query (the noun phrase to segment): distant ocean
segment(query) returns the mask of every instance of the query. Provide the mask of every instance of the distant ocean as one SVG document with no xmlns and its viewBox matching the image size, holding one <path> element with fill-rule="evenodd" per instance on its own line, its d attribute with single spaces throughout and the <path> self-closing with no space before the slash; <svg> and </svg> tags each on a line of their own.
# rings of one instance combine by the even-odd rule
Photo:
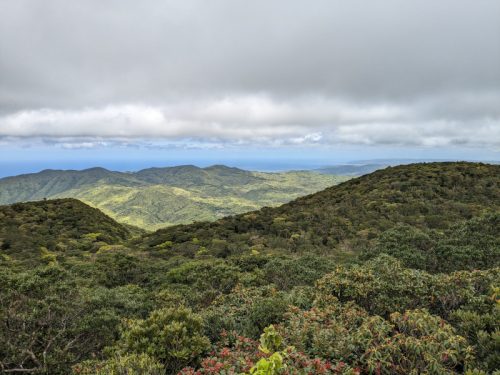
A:
<svg viewBox="0 0 500 375">
<path fill-rule="evenodd" d="M 194 160 L 190 159 L 160 160 L 83 160 L 64 160 L 0 161 L 0 178 L 22 174 L 39 172 L 46 169 L 80 170 L 95 167 L 101 167 L 115 171 L 130 172 L 152 167 L 167 167 L 183 165 L 194 165 L 200 167 L 205 167 L 218 164 L 254 171 L 273 172 L 293 170 L 307 170 L 318 169 L 335 165 L 370 164 L 379 164 L 390 165 L 405 164 L 417 162 L 446 161 L 468 160 L 465 159 L 379 159 L 342 162 L 330 160 L 272 160 L 272 157 L 268 160 L 261 159 L 253 160 L 233 159 L 229 158 L 227 159 L 214 159 Z M 499 161 L 485 160 L 486 163 L 499 164 Z M 469 159 L 468 161 L 478 161 Z"/>
</svg>

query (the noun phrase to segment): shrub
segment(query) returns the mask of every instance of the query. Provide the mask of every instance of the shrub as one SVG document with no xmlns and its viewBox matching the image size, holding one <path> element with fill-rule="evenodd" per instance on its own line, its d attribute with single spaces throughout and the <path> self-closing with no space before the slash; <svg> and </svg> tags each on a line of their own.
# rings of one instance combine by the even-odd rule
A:
<svg viewBox="0 0 500 375">
<path fill-rule="evenodd" d="M 228 295 L 219 297 L 210 307 L 204 310 L 202 314 L 204 318 L 206 333 L 212 340 L 216 340 L 222 330 L 230 331 L 234 330 L 240 334 L 254 338 L 257 338 L 264 328 L 269 325 L 282 321 L 284 314 L 288 308 L 288 303 L 286 294 L 277 290 L 271 286 L 256 288 L 245 288 L 238 286 Z"/>
<path fill-rule="evenodd" d="M 268 262 L 263 268 L 265 280 L 269 283 L 275 284 L 279 289 L 288 290 L 296 286 L 307 285 L 313 285 L 315 281 L 325 274 L 333 269 L 333 264 L 328 258 L 309 255 L 298 258 L 275 258 Z"/>
<path fill-rule="evenodd" d="M 411 310 L 404 313 L 392 313 L 389 321 L 377 316 L 370 316 L 353 304 L 344 306 L 338 303 L 334 303 L 324 310 L 315 308 L 308 311 L 292 310 L 287 321 L 280 330 L 285 336 L 285 341 L 312 357 L 317 356 L 336 363 L 346 363 L 352 367 L 361 369 L 363 373 L 398 374 L 421 373 L 450 373 L 462 370 L 473 361 L 472 350 L 465 338 L 457 335 L 453 327 L 439 317 L 431 315 L 427 310 Z"/>
<path fill-rule="evenodd" d="M 120 339 L 117 344 L 117 353 L 134 353 L 138 354 L 145 353 L 155 360 L 164 364 L 168 372 L 175 372 L 185 366 L 196 362 L 200 356 L 208 350 L 210 342 L 202 333 L 202 318 L 192 313 L 190 309 L 183 307 L 179 308 L 166 308 L 153 311 L 147 319 L 130 319 L 124 321 Z"/>
<path fill-rule="evenodd" d="M 126 355 L 117 355 L 104 361 L 85 361 L 72 367 L 73 374 L 84 375 L 161 375 L 165 374 L 163 365 L 157 362 L 147 355 L 145 354 L 130 354 Z"/>
<path fill-rule="evenodd" d="M 441 274 L 433 275 L 423 271 L 404 268 L 400 262 L 386 255 L 382 255 L 363 264 L 350 267 L 342 266 L 337 267 L 335 271 L 326 275 L 317 282 L 317 298 L 319 303 L 324 299 L 333 296 L 344 302 L 353 301 L 371 314 L 376 314 L 388 318 L 392 312 L 403 312 L 410 309 L 427 308 L 433 313 L 446 319 L 453 311 L 465 306 L 476 309 L 490 309 L 493 303 L 488 293 L 491 287 L 499 278 L 500 268 L 483 271 L 460 271 L 449 274 Z"/>
<path fill-rule="evenodd" d="M 393 311 L 402 311 L 418 307 L 425 307 L 429 305 L 431 297 L 429 293 L 430 274 L 422 272 L 404 268 L 400 262 L 389 256 L 381 255 L 381 256 L 362 265 L 350 267 L 340 266 L 333 272 L 324 276 L 317 284 L 319 298 L 334 296 L 342 302 L 353 301 L 372 314 L 377 314 L 386 317 Z"/>
<path fill-rule="evenodd" d="M 184 368 L 179 375 L 214 375 L 218 374 L 239 375 L 247 374 L 266 375 L 288 374 L 293 375 L 316 374 L 331 374 L 356 375 L 360 372 L 343 363 L 333 364 L 326 360 L 318 358 L 311 358 L 292 347 L 283 348 L 281 344 L 282 338 L 272 327 L 268 327 L 261 336 L 260 345 L 255 341 L 236 334 L 232 332 L 224 332 L 221 340 L 212 355 L 202 360 L 200 368 Z"/>
</svg>

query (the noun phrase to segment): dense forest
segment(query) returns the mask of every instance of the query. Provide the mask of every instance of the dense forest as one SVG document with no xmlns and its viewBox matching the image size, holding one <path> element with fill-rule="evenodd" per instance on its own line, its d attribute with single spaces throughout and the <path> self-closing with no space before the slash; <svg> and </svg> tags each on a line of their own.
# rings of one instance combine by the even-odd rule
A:
<svg viewBox="0 0 500 375">
<path fill-rule="evenodd" d="M 122 172 L 110 171 L 103 168 L 92 168 L 84 170 L 50 170 L 0 179 L 0 204 L 7 204 L 44 199 L 75 198 L 101 210 L 121 223 L 137 226 L 147 230 L 153 230 L 170 225 L 191 223 L 196 220 L 212 221 L 227 216 L 261 208 L 265 206 L 274 206 L 288 202 L 298 197 L 319 191 L 327 187 L 346 180 L 346 176 L 331 175 L 310 171 L 293 171 L 277 173 L 255 172 L 219 165 L 203 168 L 190 165 L 172 167 L 144 169 L 136 172 Z"/>
<path fill-rule="evenodd" d="M 117 223 L 103 213 L 75 199 L 59 199 L 0 206 L 0 371 L 5 373 L 129 375 L 150 374 L 260 374 L 493 374 L 500 366 L 500 166 L 476 163 L 430 163 L 392 167 L 350 180 L 278 207 L 266 208 L 214 221 L 174 226 L 151 233 Z"/>
</svg>

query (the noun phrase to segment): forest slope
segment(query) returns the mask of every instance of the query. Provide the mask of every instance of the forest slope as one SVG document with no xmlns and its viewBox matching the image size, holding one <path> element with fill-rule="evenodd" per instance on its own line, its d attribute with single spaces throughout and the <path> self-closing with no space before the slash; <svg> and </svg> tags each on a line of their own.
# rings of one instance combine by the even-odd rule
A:
<svg viewBox="0 0 500 375">
<path fill-rule="evenodd" d="M 268 249 L 285 249 L 289 251 L 305 251 L 316 249 L 330 251 L 335 248 L 349 252 L 351 248 L 365 246 L 383 232 L 399 224 L 407 224 L 423 230 L 445 230 L 455 223 L 488 212 L 494 212 L 500 210 L 500 166 L 477 163 L 452 162 L 407 165 L 387 168 L 343 183 L 314 194 L 300 198 L 276 208 L 264 208 L 258 211 L 225 218 L 213 223 L 196 223 L 192 225 L 167 228 L 144 236 L 142 246 L 153 248 L 167 244 L 172 250 L 195 251 L 200 248 L 217 253 L 229 253 Z"/>
<path fill-rule="evenodd" d="M 55 259 L 56 254 L 79 253 L 83 250 L 95 250 L 104 245 L 121 243 L 138 231 L 118 223 L 98 210 L 87 205 L 75 199 L 59 199 L 35 202 L 19 203 L 8 206 L 0 206 L 0 259 L 15 259 L 35 264 L 43 260 Z"/>
</svg>

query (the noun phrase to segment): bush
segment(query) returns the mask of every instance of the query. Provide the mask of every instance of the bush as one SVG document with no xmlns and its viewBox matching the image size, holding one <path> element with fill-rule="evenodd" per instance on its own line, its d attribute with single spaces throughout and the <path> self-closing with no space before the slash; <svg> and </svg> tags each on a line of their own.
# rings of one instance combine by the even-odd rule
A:
<svg viewBox="0 0 500 375">
<path fill-rule="evenodd" d="M 336 363 L 346 363 L 351 367 L 361 369 L 363 373 L 398 374 L 421 373 L 433 373 L 440 374 L 463 370 L 473 360 L 472 349 L 465 338 L 458 335 L 452 327 L 439 317 L 431 315 L 427 310 L 411 310 L 404 313 L 393 313 L 388 321 L 378 316 L 370 316 L 360 308 L 350 304 L 344 306 L 335 301 L 326 309 L 315 308 L 308 311 L 293 310 L 280 330 L 285 336 L 286 343 L 292 345 L 300 351 L 304 351 L 309 356 L 317 356 Z"/>
<path fill-rule="evenodd" d="M 399 225 L 383 233 L 379 238 L 374 246 L 364 251 L 362 255 L 363 260 L 373 258 L 383 253 L 395 257 L 407 267 L 425 270 L 432 272 L 451 272 L 461 270 L 488 269 L 500 266 L 500 238 L 498 234 L 500 230 L 500 214 L 496 213 L 478 217 L 454 225 L 448 230 L 443 233 L 421 229 L 407 225 Z"/>
<path fill-rule="evenodd" d="M 326 360 L 318 358 L 311 358 L 292 347 L 282 348 L 282 337 L 271 327 L 267 327 L 261 337 L 260 344 L 255 341 L 231 332 L 224 332 L 221 341 L 212 355 L 202 360 L 200 368 L 184 368 L 179 375 L 203 375 L 236 374 L 274 375 L 283 374 L 295 375 L 314 374 L 324 374 L 359 375 L 359 371 L 353 369 L 344 363 L 333 364 Z"/>
<path fill-rule="evenodd" d="M 155 360 L 162 363 L 169 373 L 177 371 L 185 366 L 196 363 L 200 356 L 208 350 L 210 342 L 202 333 L 202 319 L 187 308 L 181 307 L 179 308 L 166 308 L 153 311 L 147 319 L 129 319 L 124 321 L 120 338 L 117 344 L 117 353 L 133 353 L 140 354 L 145 353 Z"/>
<path fill-rule="evenodd" d="M 25 371 L 56 374 L 66 374 L 72 364 L 79 360 L 99 351 L 105 346 L 111 344 L 116 336 L 121 313 L 137 311 L 136 299 L 129 298 L 138 291 L 107 291 L 78 287 L 73 276 L 58 266 L 48 266 L 24 272 L 11 272 L 0 269 L 0 330 L 0 370 L 10 372 Z"/>
<path fill-rule="evenodd" d="M 426 233 L 422 230 L 412 226 L 406 225 L 399 225 L 383 233 L 372 248 L 365 250 L 361 257 L 365 259 L 373 258 L 381 254 L 386 254 L 398 259 L 408 268 L 423 269 L 435 268 L 436 262 L 436 256 L 433 250 L 435 243 L 433 239 Z"/>
<path fill-rule="evenodd" d="M 386 255 L 382 255 L 361 265 L 349 267 L 340 266 L 333 272 L 326 275 L 317 282 L 317 293 L 318 303 L 333 296 L 344 302 L 353 301 L 365 309 L 371 314 L 376 314 L 388 318 L 392 312 L 403 312 L 410 309 L 427 308 L 434 314 L 447 318 L 454 311 L 465 306 L 476 309 L 490 309 L 494 304 L 490 297 L 490 288 L 498 280 L 500 273 L 499 268 L 483 271 L 461 271 L 448 274 L 441 274 L 433 275 L 423 271 L 404 268 L 400 262 Z"/>
<path fill-rule="evenodd" d="M 223 330 L 230 331 L 234 330 L 240 334 L 253 338 L 257 338 L 264 328 L 271 324 L 275 324 L 282 321 L 284 314 L 288 308 L 287 295 L 283 292 L 278 291 L 273 287 L 245 288 L 237 286 L 230 295 L 219 297 L 209 308 L 204 310 L 202 314 L 204 318 L 206 334 L 213 340 L 217 339 Z"/>
<path fill-rule="evenodd" d="M 379 317 L 370 317 L 364 310 L 352 303 L 342 305 L 338 300 L 332 299 L 327 307 L 321 308 L 315 307 L 307 311 L 303 311 L 293 307 L 287 315 L 285 323 L 280 327 L 280 331 L 288 344 L 293 346 L 298 350 L 310 356 L 316 356 L 330 360 L 348 363 L 355 363 L 366 352 L 369 347 L 384 340 L 392 329 L 391 325 Z"/>
<path fill-rule="evenodd" d="M 391 314 L 390 320 L 395 326 L 395 332 L 389 342 L 377 348 L 367 356 L 367 366 L 370 371 L 374 371 L 383 365 L 395 373 L 403 374 L 414 373 L 433 373 L 440 374 L 458 372 L 462 372 L 473 359 L 473 349 L 468 344 L 466 339 L 457 335 L 452 327 L 440 318 L 429 314 L 426 310 L 413 310 L 403 314 L 399 313 Z M 383 361 L 389 355 L 389 360 Z"/>
<path fill-rule="evenodd" d="M 73 374 L 84 375 L 161 375 L 165 374 L 163 365 L 157 362 L 147 355 L 145 354 L 131 354 L 123 356 L 118 355 L 104 361 L 85 361 L 77 365 L 73 366 Z"/>
<path fill-rule="evenodd" d="M 327 258 L 310 255 L 298 258 L 275 258 L 268 262 L 263 268 L 265 280 L 269 283 L 275 284 L 279 289 L 288 290 L 296 286 L 309 285 L 313 285 L 315 281 L 334 268 L 332 261 Z"/>
<path fill-rule="evenodd" d="M 194 261 L 185 263 L 169 271 L 167 275 L 168 280 L 174 284 L 180 284 L 189 285 L 199 290 L 212 290 L 221 293 L 229 293 L 235 286 L 239 280 L 240 272 L 239 268 L 228 264 L 220 260 L 215 261 Z"/>
<path fill-rule="evenodd" d="M 326 275 L 317 282 L 319 300 L 325 297 L 334 296 L 342 302 L 354 301 L 370 313 L 388 317 L 391 312 L 429 306 L 431 299 L 429 292 L 430 275 L 423 272 L 404 268 L 400 262 L 389 256 L 383 255 L 362 265 L 350 267 L 340 266 L 336 268 L 334 272 Z"/>
<path fill-rule="evenodd" d="M 475 367 L 491 372 L 500 367 L 500 331 L 500 309 L 493 307 L 491 311 L 482 313 L 474 311 L 460 309 L 453 313 L 451 317 L 451 322 L 456 326 L 459 333 L 468 339 L 470 343 L 474 345 L 475 350 L 476 362 Z"/>
</svg>

